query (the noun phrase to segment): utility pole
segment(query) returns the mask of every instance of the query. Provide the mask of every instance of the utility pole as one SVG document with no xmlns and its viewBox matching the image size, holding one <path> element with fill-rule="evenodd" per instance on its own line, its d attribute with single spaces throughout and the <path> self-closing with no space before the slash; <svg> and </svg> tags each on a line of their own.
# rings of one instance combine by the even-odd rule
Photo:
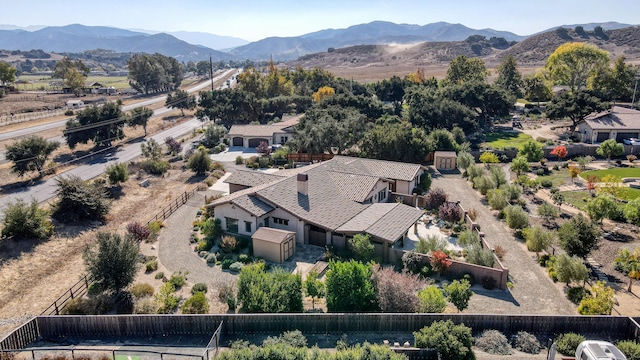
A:
<svg viewBox="0 0 640 360">
<path fill-rule="evenodd" d="M 211 54 L 210 55 L 210 74 L 211 88 L 212 94 L 214 90 L 213 73 L 213 66 Z"/>
<path fill-rule="evenodd" d="M 635 85 L 633 95 L 632 104 L 632 108 L 635 108 L 636 93 L 638 85 L 638 81 L 640 80 L 640 74 L 636 74 L 635 77 Z"/>
</svg>

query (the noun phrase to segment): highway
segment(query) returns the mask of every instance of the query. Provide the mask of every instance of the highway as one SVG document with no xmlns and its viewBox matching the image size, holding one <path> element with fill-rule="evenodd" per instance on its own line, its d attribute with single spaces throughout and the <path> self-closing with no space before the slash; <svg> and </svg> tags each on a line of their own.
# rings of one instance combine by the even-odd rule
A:
<svg viewBox="0 0 640 360">
<path fill-rule="evenodd" d="M 31 135 L 37 134 L 46 131 L 62 127 L 66 124 L 67 119 L 57 121 L 39 125 L 24 128 L 12 131 L 0 132 L 0 141 L 11 139 L 17 139 Z M 219 73 L 210 81 L 203 82 L 187 90 L 189 92 L 196 92 L 206 88 L 211 88 L 211 83 L 230 76 L 230 75 L 238 70 L 234 69 L 231 69 Z M 136 107 L 143 106 L 147 106 L 159 102 L 166 102 L 166 95 L 163 95 L 121 107 L 123 111 L 129 111 Z M 153 116 L 159 116 L 171 111 L 171 109 L 164 107 L 154 110 Z M 64 142 L 64 136 L 56 136 L 56 137 L 48 139 L 53 141 Z M 0 153 L 0 163 L 5 163 L 5 150 L 3 149 Z"/>
<path fill-rule="evenodd" d="M 67 176 L 76 175 L 86 180 L 96 177 L 102 174 L 108 165 L 118 162 L 128 162 L 141 155 L 140 142 L 135 142 L 121 147 L 115 151 L 112 149 L 105 151 L 104 155 L 87 163 L 70 170 L 17 192 L 0 197 L 0 209 L 4 209 L 9 203 L 19 199 L 29 202 L 31 198 L 35 199 L 40 203 L 49 200 L 55 196 L 56 187 L 56 179 Z M 202 124 L 200 120 L 194 117 L 194 118 L 149 137 L 157 141 L 160 144 L 164 144 L 164 139 L 170 136 L 176 138 L 190 133 L 194 129 L 200 127 Z"/>
</svg>

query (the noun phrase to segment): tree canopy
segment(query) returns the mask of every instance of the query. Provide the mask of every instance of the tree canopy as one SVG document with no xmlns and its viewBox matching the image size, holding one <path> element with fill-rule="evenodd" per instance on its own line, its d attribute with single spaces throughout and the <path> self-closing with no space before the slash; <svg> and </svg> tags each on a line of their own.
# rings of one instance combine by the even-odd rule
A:
<svg viewBox="0 0 640 360">
<path fill-rule="evenodd" d="M 608 108 L 609 104 L 602 101 L 587 90 L 580 90 L 572 93 L 564 91 L 553 97 L 546 107 L 546 115 L 551 119 L 560 119 L 569 118 L 572 122 L 574 130 L 579 121 L 583 120 L 588 115 L 592 113 L 602 111 Z"/>
<path fill-rule="evenodd" d="M 181 110 L 182 117 L 185 109 L 190 110 L 196 108 L 196 99 L 194 95 L 190 95 L 187 91 L 178 89 L 175 92 L 167 94 L 165 106 L 172 108 L 176 108 Z"/>
<path fill-rule="evenodd" d="M 609 63 L 609 57 L 608 52 L 600 49 L 596 46 L 580 42 L 571 42 L 560 45 L 548 58 L 545 68 L 548 73 L 550 80 L 555 84 L 568 86 L 572 92 L 585 88 L 588 84 L 589 79 L 593 78 L 596 74 L 606 68 Z"/>
<path fill-rule="evenodd" d="M 152 55 L 142 53 L 140 54 L 135 54 L 126 62 L 129 70 L 129 83 L 131 87 L 146 94 L 167 91 L 172 91 L 178 88 L 181 84 L 184 71 L 183 67 L 175 58 L 156 53 Z"/>
<path fill-rule="evenodd" d="M 516 98 L 521 97 L 524 83 L 521 73 L 517 70 L 517 62 L 511 54 L 503 59 L 497 70 L 498 76 L 495 82 L 495 85 L 508 92 L 512 96 Z"/>
<path fill-rule="evenodd" d="M 450 62 L 446 77 L 446 81 L 452 84 L 463 84 L 469 82 L 485 82 L 488 72 L 484 63 L 481 58 L 469 58 L 463 55 L 459 55 Z"/>
<path fill-rule="evenodd" d="M 69 147 L 73 150 L 78 143 L 86 144 L 91 140 L 96 147 L 111 147 L 112 141 L 124 139 L 125 135 L 123 130 L 128 118 L 122 111 L 119 105 L 113 101 L 100 106 L 93 105 L 84 110 L 78 111 L 75 118 L 68 120 L 63 134 Z"/>
<path fill-rule="evenodd" d="M 117 292 L 125 288 L 134 281 L 139 263 L 139 244 L 129 237 L 122 237 L 117 234 L 98 232 L 96 242 L 93 246 L 87 247 L 83 255 L 84 260 L 87 271 L 91 274 L 96 282 L 99 283 L 102 289 Z"/>
<path fill-rule="evenodd" d="M 0 61 L 0 85 L 6 86 L 7 84 L 15 82 L 16 68 L 12 66 L 8 63 L 3 61 Z"/>
<path fill-rule="evenodd" d="M 12 171 L 22 177 L 26 172 L 37 171 L 40 177 L 43 173 L 43 168 L 48 157 L 59 147 L 59 143 L 55 141 L 48 141 L 39 136 L 30 136 L 14 143 L 8 146 L 5 156 L 6 159 L 13 162 Z"/>
</svg>

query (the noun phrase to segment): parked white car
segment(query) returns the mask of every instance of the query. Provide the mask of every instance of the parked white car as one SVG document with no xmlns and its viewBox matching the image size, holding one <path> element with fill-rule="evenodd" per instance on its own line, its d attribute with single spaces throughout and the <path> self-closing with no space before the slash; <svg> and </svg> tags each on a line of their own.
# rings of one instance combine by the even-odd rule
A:
<svg viewBox="0 0 640 360">
<path fill-rule="evenodd" d="M 629 138 L 627 139 L 623 139 L 623 143 L 626 145 L 640 145 L 640 139 L 636 138 Z"/>
</svg>

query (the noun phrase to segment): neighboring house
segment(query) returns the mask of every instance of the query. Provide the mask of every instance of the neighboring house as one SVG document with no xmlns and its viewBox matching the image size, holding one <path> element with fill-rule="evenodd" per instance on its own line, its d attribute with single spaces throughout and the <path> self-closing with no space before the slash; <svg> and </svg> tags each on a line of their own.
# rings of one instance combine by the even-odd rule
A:
<svg viewBox="0 0 640 360">
<path fill-rule="evenodd" d="M 81 100 L 68 100 L 66 103 L 67 108 L 70 109 L 79 109 L 85 106 L 84 102 Z"/>
<path fill-rule="evenodd" d="M 600 143 L 608 139 L 614 139 L 618 142 L 622 143 L 625 138 L 640 138 L 640 111 L 619 106 L 614 106 L 606 111 L 590 115 L 582 121 L 578 123 L 577 131 L 580 135 L 582 142 L 589 143 Z"/>
<path fill-rule="evenodd" d="M 294 126 L 298 124 L 299 120 L 302 115 L 297 115 L 293 116 L 285 115 L 281 122 L 265 125 L 232 125 L 226 137 L 229 141 L 230 146 L 240 146 L 246 148 L 255 148 L 262 142 L 266 142 L 270 145 L 278 144 L 283 145 L 290 139 Z"/>
<path fill-rule="evenodd" d="M 397 203 L 388 203 L 392 192 L 402 189 L 405 194 L 419 183 L 425 169 L 422 165 L 337 156 L 330 160 L 300 168 L 280 171 L 274 174 L 266 174 L 254 171 L 237 171 L 226 180 L 230 185 L 231 194 L 215 201 L 207 206 L 215 208 L 215 217 L 221 220 L 222 226 L 229 233 L 252 236 L 258 228 L 265 227 L 295 232 L 297 242 L 319 246 L 332 245 L 343 249 L 351 237 L 360 233 L 369 234 L 376 250 L 376 254 L 386 260 L 389 248 L 398 243 L 402 244 L 408 232 L 422 216 L 423 212 L 417 208 Z"/>
</svg>

